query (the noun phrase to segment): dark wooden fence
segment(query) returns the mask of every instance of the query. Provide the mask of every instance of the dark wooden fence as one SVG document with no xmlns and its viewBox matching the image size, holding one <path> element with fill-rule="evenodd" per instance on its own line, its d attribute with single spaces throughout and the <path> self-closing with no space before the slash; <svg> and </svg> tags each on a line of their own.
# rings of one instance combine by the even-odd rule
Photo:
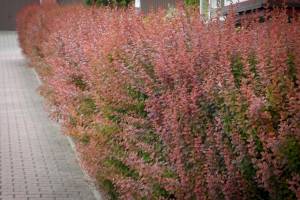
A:
<svg viewBox="0 0 300 200">
<path fill-rule="evenodd" d="M 64 4 L 77 3 L 82 3 L 85 1 L 81 0 L 57 0 L 57 3 L 64 5 Z"/>
<path fill-rule="evenodd" d="M 40 0 L 0 0 L 1 4 L 0 9 L 0 30 L 15 30 L 16 22 L 16 16 L 17 12 L 25 6 L 29 4 L 34 4 L 32 3 L 39 4 Z"/>
<path fill-rule="evenodd" d="M 175 4 L 176 0 L 140 0 L 141 6 L 141 8 L 140 8 L 143 13 L 147 13 L 154 10 L 162 9 L 166 9 L 171 7 L 175 7 Z"/>
</svg>

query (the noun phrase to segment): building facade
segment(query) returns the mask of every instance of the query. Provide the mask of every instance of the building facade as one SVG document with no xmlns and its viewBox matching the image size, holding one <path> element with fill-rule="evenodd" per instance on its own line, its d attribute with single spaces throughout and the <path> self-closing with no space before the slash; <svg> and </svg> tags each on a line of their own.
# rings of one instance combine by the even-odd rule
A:
<svg viewBox="0 0 300 200">
<path fill-rule="evenodd" d="M 296 9 L 298 12 L 300 9 L 300 0 L 200 0 L 200 13 L 204 16 L 210 18 L 216 16 L 217 11 L 221 11 L 221 15 L 226 15 L 229 11 L 231 7 L 233 4 L 237 13 L 243 13 L 255 10 L 263 11 L 266 8 L 270 8 L 279 7 L 283 5 L 285 3 L 288 9 Z"/>
</svg>

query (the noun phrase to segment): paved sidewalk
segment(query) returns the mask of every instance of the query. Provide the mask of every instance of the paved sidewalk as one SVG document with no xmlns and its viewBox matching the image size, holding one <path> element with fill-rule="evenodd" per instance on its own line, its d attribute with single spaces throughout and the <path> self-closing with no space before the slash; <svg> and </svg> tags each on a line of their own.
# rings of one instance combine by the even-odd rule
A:
<svg viewBox="0 0 300 200">
<path fill-rule="evenodd" d="M 66 137 L 61 134 L 59 130 L 59 126 L 48 118 L 48 114 L 44 111 L 42 99 L 36 92 L 39 83 L 34 74 L 32 69 L 26 67 L 26 62 L 21 53 L 17 43 L 17 37 L 15 32 L 0 32 L 0 200 L 18 199 L 22 200 L 31 199 L 57 199 L 91 200 L 95 198 L 85 179 L 83 174 L 76 160 L 75 155 L 70 146 Z"/>
</svg>

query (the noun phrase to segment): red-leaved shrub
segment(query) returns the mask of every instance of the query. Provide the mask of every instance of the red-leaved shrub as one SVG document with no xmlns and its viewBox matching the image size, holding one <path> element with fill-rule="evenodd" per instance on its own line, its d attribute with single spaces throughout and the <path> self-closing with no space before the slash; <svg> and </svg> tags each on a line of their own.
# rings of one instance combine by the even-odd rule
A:
<svg viewBox="0 0 300 200">
<path fill-rule="evenodd" d="M 241 20 L 237 27 L 235 15 L 228 15 L 224 21 L 218 20 L 203 22 L 196 11 L 180 9 L 167 12 L 159 12 L 143 16 L 130 9 L 90 8 L 75 5 L 63 7 L 47 5 L 43 7 L 33 6 L 25 8 L 18 16 L 18 28 L 20 44 L 43 79 L 42 94 L 46 96 L 53 115 L 62 122 L 65 132 L 76 139 L 83 165 L 96 180 L 102 190 L 112 199 L 252 199 L 300 199 L 300 41 L 300 22 L 295 18 L 289 19 L 284 9 L 277 9 L 267 12 L 261 24 L 261 16 L 254 14 Z"/>
</svg>

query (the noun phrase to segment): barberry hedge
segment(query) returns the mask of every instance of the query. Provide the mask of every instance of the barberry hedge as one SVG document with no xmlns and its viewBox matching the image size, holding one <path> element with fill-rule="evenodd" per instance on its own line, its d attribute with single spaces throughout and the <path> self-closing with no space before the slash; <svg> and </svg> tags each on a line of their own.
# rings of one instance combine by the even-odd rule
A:
<svg viewBox="0 0 300 200">
<path fill-rule="evenodd" d="M 300 199 L 300 39 L 300 23 L 296 17 L 288 19 L 285 9 L 276 9 L 265 14 L 263 24 L 261 15 L 255 13 L 240 21 L 238 27 L 236 16 L 230 15 L 224 20 L 201 21 L 197 11 L 179 9 L 166 15 L 163 11 L 143 16 L 130 9 L 119 9 L 87 7 L 75 5 L 63 7 L 49 6 L 29 6 L 18 14 L 18 30 L 20 42 L 24 52 L 40 75 L 43 82 L 41 93 L 46 97 L 52 116 L 61 121 L 65 133 L 72 136 L 76 141 L 83 165 L 94 178 L 102 191 L 111 199 L 188 199 L 226 200 L 242 199 L 289 200 Z"/>
</svg>

